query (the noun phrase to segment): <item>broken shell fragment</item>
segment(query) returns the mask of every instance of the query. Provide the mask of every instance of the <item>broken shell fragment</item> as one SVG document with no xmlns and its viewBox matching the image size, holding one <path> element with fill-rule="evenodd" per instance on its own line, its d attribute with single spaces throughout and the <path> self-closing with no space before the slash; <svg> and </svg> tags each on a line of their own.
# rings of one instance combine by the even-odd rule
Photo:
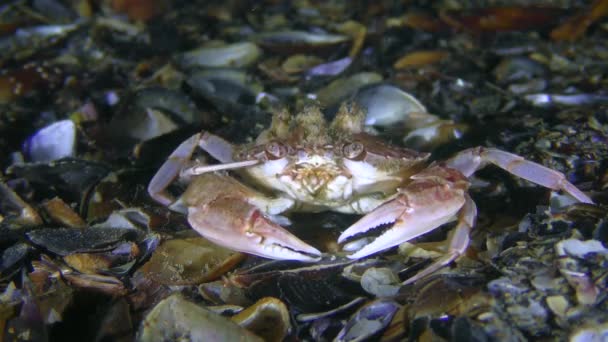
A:
<svg viewBox="0 0 608 342">
<path fill-rule="evenodd" d="M 111 267 L 111 260 L 102 254 L 98 253 L 76 253 L 65 256 L 63 259 L 66 263 L 68 265 L 76 270 L 81 273 L 92 274 L 103 272 Z"/>
<path fill-rule="evenodd" d="M 576 297 L 579 303 L 585 305 L 594 305 L 600 297 L 601 291 L 600 287 L 596 284 L 590 272 L 590 268 L 585 266 L 587 257 L 595 255 L 605 261 L 608 260 L 608 249 L 605 248 L 600 241 L 594 240 L 583 241 L 575 239 L 567 239 L 556 244 L 555 249 L 559 258 L 560 272 L 568 282 L 576 290 Z"/>
<path fill-rule="evenodd" d="M 267 297 L 261 299 L 251 306 L 242 311 L 235 316 L 231 317 L 232 321 L 261 337 L 266 341 L 282 342 L 291 330 L 290 315 L 287 307 L 283 302 L 276 298 L 271 297 Z"/>
<path fill-rule="evenodd" d="M 42 219 L 36 210 L 26 202 L 6 184 L 0 181 L 0 222 L 6 222 L 8 217 L 12 217 L 14 222 L 20 225 L 35 226 L 42 224 Z"/>
<path fill-rule="evenodd" d="M 36 162 L 48 162 L 66 157 L 71 157 L 75 154 L 76 132 L 76 125 L 70 120 L 62 120 L 47 126 L 41 129 L 29 139 L 26 145 L 26 152 L 29 156 L 31 161 Z"/>
<path fill-rule="evenodd" d="M 207 282 L 203 283 L 198 286 L 198 293 L 206 300 L 211 303 L 219 305 L 228 304 L 237 305 L 243 307 L 251 306 L 252 300 L 248 299 L 243 288 L 233 285 L 222 280 L 217 280 L 215 281 Z"/>
<path fill-rule="evenodd" d="M 93 274 L 83 274 L 64 272 L 61 274 L 69 284 L 74 287 L 84 289 L 117 297 L 126 295 L 129 291 L 121 281 L 116 277 Z"/>
<path fill-rule="evenodd" d="M 570 306 L 570 304 L 564 296 L 558 295 L 548 296 L 546 300 L 547 305 L 552 312 L 557 316 L 563 318 L 565 317 Z"/>
<path fill-rule="evenodd" d="M 602 323 L 584 323 L 583 325 L 576 328 L 569 337 L 569 341 L 574 342 L 601 341 L 605 341 L 608 334 L 608 323 L 604 322 Z"/>
<path fill-rule="evenodd" d="M 214 244 L 203 238 L 195 237 L 196 238 L 174 239 L 163 242 L 155 251 L 150 259 L 140 270 L 148 277 L 161 284 L 168 285 L 193 285 L 214 280 L 226 273 L 244 259 L 244 254 L 232 251 Z"/>
<path fill-rule="evenodd" d="M 86 222 L 67 204 L 59 197 L 56 197 L 44 202 L 42 205 L 47 215 L 54 221 L 58 223 L 63 226 L 71 228 L 83 228 L 86 226 Z"/>
<path fill-rule="evenodd" d="M 348 303 L 339 306 L 334 309 L 325 312 L 313 313 L 300 314 L 296 317 L 299 322 L 310 322 L 338 315 L 351 309 L 353 309 L 366 300 L 366 297 L 357 297 Z"/>
<path fill-rule="evenodd" d="M 260 342 L 264 340 L 230 320 L 185 299 L 179 294 L 174 294 L 158 303 L 146 316 L 140 326 L 136 340 L 140 342 L 157 341 L 182 340 L 219 342 L 223 341 Z"/>
<path fill-rule="evenodd" d="M 389 268 L 383 267 L 378 268 L 372 267 L 363 273 L 361 281 L 361 285 L 367 292 L 376 296 L 377 297 L 391 297 L 397 294 L 401 286 L 401 281 L 395 272 Z"/>
<path fill-rule="evenodd" d="M 66 310 L 72 302 L 75 290 L 67 284 L 61 279 L 56 279 L 49 281 L 48 276 L 50 276 L 49 270 L 43 270 L 37 269 L 37 262 L 32 262 L 33 271 L 27 274 L 24 272 L 20 280 L 26 285 L 22 289 L 19 300 L 23 303 L 21 309 L 21 317 L 34 322 L 39 320 L 44 323 L 51 324 L 62 321 Z M 4 298 L 3 299 L 3 305 L 5 305 Z"/>
</svg>

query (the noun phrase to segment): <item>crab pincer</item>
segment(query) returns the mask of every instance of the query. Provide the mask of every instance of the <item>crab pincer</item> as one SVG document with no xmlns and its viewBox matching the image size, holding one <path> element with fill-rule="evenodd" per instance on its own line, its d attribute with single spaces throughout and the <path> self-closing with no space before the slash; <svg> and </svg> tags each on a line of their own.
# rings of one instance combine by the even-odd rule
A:
<svg viewBox="0 0 608 342">
<path fill-rule="evenodd" d="M 268 258 L 306 261 L 310 262 L 320 259 L 321 252 L 296 237 L 271 219 L 271 216 L 263 212 L 254 204 L 257 197 L 253 190 L 247 188 L 232 178 L 217 173 L 210 173 L 198 176 L 183 196 L 183 200 L 188 208 L 188 220 L 191 226 L 204 237 L 218 244 L 239 251 Z"/>
</svg>

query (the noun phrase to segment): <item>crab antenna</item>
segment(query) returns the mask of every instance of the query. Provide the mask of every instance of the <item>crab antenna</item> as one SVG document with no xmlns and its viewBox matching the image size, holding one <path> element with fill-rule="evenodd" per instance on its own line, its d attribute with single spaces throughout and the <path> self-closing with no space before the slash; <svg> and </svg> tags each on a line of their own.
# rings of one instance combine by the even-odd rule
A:
<svg viewBox="0 0 608 342">
<path fill-rule="evenodd" d="M 221 164 L 211 165 L 198 165 L 183 169 L 180 174 L 182 176 L 188 176 L 199 175 L 205 173 L 223 170 L 230 170 L 248 167 L 253 166 L 259 164 L 259 160 L 247 160 L 245 161 L 241 161 Z"/>
</svg>

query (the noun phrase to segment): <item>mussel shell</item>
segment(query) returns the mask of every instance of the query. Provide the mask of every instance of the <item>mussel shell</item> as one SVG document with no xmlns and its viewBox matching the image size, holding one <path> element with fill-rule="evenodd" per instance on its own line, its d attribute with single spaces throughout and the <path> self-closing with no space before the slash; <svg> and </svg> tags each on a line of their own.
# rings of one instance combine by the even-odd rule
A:
<svg viewBox="0 0 608 342">
<path fill-rule="evenodd" d="M 216 47 L 201 47 L 191 51 L 182 54 L 175 57 L 178 64 L 184 68 L 191 68 L 195 67 L 204 68 L 235 67 L 246 67 L 251 65 L 257 61 L 263 52 L 254 43 L 248 42 L 240 42 L 238 43 Z"/>
<path fill-rule="evenodd" d="M 40 13 L 44 13 L 46 17 L 54 22 L 68 22 L 73 21 L 77 19 L 77 14 L 70 8 L 66 6 L 59 1 L 51 0 L 39 0 L 32 3 L 33 9 Z"/>
<path fill-rule="evenodd" d="M 326 318 L 321 318 L 311 323 L 310 330 L 310 334 L 314 341 L 328 341 L 335 337 L 343 327 L 343 323 L 334 319 Z"/>
<path fill-rule="evenodd" d="M 226 125 L 222 128 L 227 131 L 217 131 L 219 135 L 232 137 L 232 143 L 240 143 L 258 135 L 263 127 L 267 127 L 270 121 L 270 115 L 259 107 L 258 102 L 259 94 L 254 86 L 244 85 L 229 78 L 219 78 L 203 76 L 199 74 L 195 74 L 187 80 L 188 85 L 191 86 L 193 96 L 199 97 L 201 101 L 210 104 L 212 108 L 220 114 L 216 119 L 224 120 L 232 120 L 231 124 Z"/>
<path fill-rule="evenodd" d="M 429 280 L 426 283 L 416 284 L 414 299 L 408 309 L 408 316 L 413 319 L 426 316 L 431 317 L 440 317 L 446 314 L 460 315 L 466 312 L 469 308 L 469 303 L 474 303 L 480 305 L 479 301 L 469 300 L 474 296 L 479 295 L 482 291 L 482 285 L 478 283 L 482 280 L 478 278 L 438 276 Z"/>
<path fill-rule="evenodd" d="M 344 72 L 351 64 L 353 60 L 351 57 L 346 57 L 340 59 L 316 65 L 317 66 L 312 67 L 306 71 L 306 78 L 320 77 L 325 76 L 336 76 Z"/>
<path fill-rule="evenodd" d="M 521 57 L 511 57 L 503 59 L 496 67 L 493 72 L 498 82 L 502 84 L 506 84 L 513 82 L 532 79 L 536 77 L 543 77 L 548 73 L 546 66 L 536 61 L 529 58 L 519 56 Z"/>
<path fill-rule="evenodd" d="M 223 80 L 238 84 L 249 89 L 253 94 L 257 94 L 263 90 L 262 84 L 249 73 L 244 70 L 232 68 L 218 68 L 214 69 L 205 69 L 193 71 L 194 72 L 188 74 L 187 81 L 191 86 L 201 80 Z"/>
<path fill-rule="evenodd" d="M 398 303 L 388 300 L 376 300 L 367 304 L 358 310 L 350 319 L 334 340 L 335 341 L 363 341 L 372 337 L 379 333 L 387 327 L 394 315 L 400 307 Z"/>
<path fill-rule="evenodd" d="M 39 52 L 43 51 L 52 47 L 68 37 L 79 28 L 82 26 L 82 22 L 73 24 L 59 25 L 45 25 L 26 27 L 18 29 L 15 34 L 4 38 L 0 42 L 0 64 L 4 64 L 5 61 L 13 59 L 20 61 L 24 60 Z"/>
<path fill-rule="evenodd" d="M 316 96 L 319 102 L 324 106 L 337 108 L 340 105 L 342 101 L 346 99 L 361 88 L 373 84 L 378 83 L 382 81 L 382 75 L 372 72 L 362 72 L 346 77 L 338 78 L 322 88 L 316 91 Z"/>
<path fill-rule="evenodd" d="M 386 84 L 375 84 L 368 87 L 361 88 L 352 98 L 367 112 L 365 124 L 371 126 L 380 126 L 384 127 L 407 122 L 408 113 L 414 112 L 419 113 L 426 113 L 427 111 L 424 105 L 418 101 L 415 97 L 392 85 Z"/>
<path fill-rule="evenodd" d="M 210 78 L 199 74 L 194 74 L 187 79 L 187 83 L 194 89 L 195 93 L 203 97 L 214 104 L 222 112 L 230 108 L 229 105 L 236 106 L 240 105 L 245 106 L 251 106 L 255 104 L 257 94 L 251 89 L 238 82 L 231 79 Z"/>
<path fill-rule="evenodd" d="M 0 256 L 0 274 L 4 277 L 8 275 L 18 269 L 27 256 L 35 250 L 29 244 L 23 243 L 18 243 L 5 249 Z"/>
<path fill-rule="evenodd" d="M 268 296 L 277 296 L 296 310 L 302 312 L 318 312 L 330 310 L 347 303 L 364 294 L 358 284 L 350 282 L 342 277 L 340 271 L 345 266 L 352 262 L 338 259 L 333 261 L 326 260 L 314 265 L 303 264 L 294 262 L 271 262 L 261 267 L 252 268 L 252 271 L 235 274 L 230 278 L 245 287 L 247 296 L 252 299 L 257 299 Z M 291 269 L 271 269 L 274 264 L 287 266 L 291 265 Z"/>
<path fill-rule="evenodd" d="M 132 323 L 132 316 L 129 304 L 124 298 L 121 298 L 108 304 L 100 317 L 99 326 L 94 339 L 96 341 L 108 341 L 133 340 L 135 333 Z"/>
<path fill-rule="evenodd" d="M 110 168 L 104 164 L 81 159 L 66 158 L 48 163 L 39 163 L 17 164 L 10 167 L 7 172 L 26 179 L 31 182 L 47 190 L 58 190 L 68 196 L 60 196 L 66 201 L 79 201 L 86 192 L 92 186 L 98 182 L 109 173 Z"/>
<path fill-rule="evenodd" d="M 256 42 L 264 49 L 277 53 L 291 54 L 298 53 L 325 53 L 334 48 L 348 41 L 350 37 L 342 35 L 323 33 L 311 33 L 303 31 L 277 31 L 258 34 L 255 38 Z"/>
<path fill-rule="evenodd" d="M 30 241 L 58 255 L 65 256 L 72 253 L 85 252 L 104 251 L 112 249 L 121 243 L 126 240 L 132 241 L 142 239 L 143 233 L 135 229 L 101 228 L 76 229 L 72 228 L 44 228 L 31 231 L 26 234 Z"/>
<path fill-rule="evenodd" d="M 304 312 L 310 312 L 326 310 L 350 302 L 355 296 L 352 289 L 350 291 L 347 286 L 341 286 L 336 278 L 308 278 L 307 275 L 293 274 L 288 273 L 278 277 L 276 284 L 267 287 L 270 283 L 262 284 L 257 284 L 248 290 L 250 294 L 264 293 L 268 294 L 275 293 L 279 293 L 281 298 L 292 306 L 297 310 Z"/>
<path fill-rule="evenodd" d="M 120 220 L 119 216 L 123 216 L 123 220 L 132 222 L 119 228 L 123 228 L 135 224 L 140 227 L 147 228 L 155 228 L 164 223 L 164 218 L 176 218 L 181 221 L 186 221 L 180 215 L 164 216 L 162 207 L 154 210 L 144 205 L 152 201 L 145 190 L 151 175 L 148 170 L 136 169 L 126 169 L 110 173 L 91 189 L 84 201 L 81 211 L 85 213 L 88 221 L 96 221 L 105 220 L 108 226 L 116 226 L 115 222 Z M 159 154 L 168 152 L 164 155 L 157 155 L 155 162 L 162 163 L 170 152 L 159 146 L 155 152 Z M 175 230 L 188 228 L 186 224 L 176 224 L 172 223 L 171 227 Z M 156 215 L 159 211 L 162 218 Z"/>
<path fill-rule="evenodd" d="M 301 54 L 297 54 L 290 56 L 282 62 L 281 69 L 288 74 L 297 74 L 322 63 L 324 61 L 318 57 Z"/>
<path fill-rule="evenodd" d="M 179 124 L 197 124 L 201 122 L 202 118 L 193 101 L 186 95 L 178 91 L 159 87 L 151 87 L 138 90 L 130 101 L 130 105 L 140 109 L 150 108 L 162 110 L 164 112 L 172 114 L 171 118 Z"/>
</svg>

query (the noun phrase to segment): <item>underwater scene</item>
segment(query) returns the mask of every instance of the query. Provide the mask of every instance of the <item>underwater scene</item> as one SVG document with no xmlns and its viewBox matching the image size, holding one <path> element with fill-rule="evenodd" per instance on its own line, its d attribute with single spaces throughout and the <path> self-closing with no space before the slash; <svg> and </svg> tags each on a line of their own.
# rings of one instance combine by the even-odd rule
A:
<svg viewBox="0 0 608 342">
<path fill-rule="evenodd" d="M 5 0 L 0 3 L 0 341 L 607 341 L 608 329 L 608 0 L 544 0 L 381 0 L 377 1 L 317 0 Z"/>
</svg>

